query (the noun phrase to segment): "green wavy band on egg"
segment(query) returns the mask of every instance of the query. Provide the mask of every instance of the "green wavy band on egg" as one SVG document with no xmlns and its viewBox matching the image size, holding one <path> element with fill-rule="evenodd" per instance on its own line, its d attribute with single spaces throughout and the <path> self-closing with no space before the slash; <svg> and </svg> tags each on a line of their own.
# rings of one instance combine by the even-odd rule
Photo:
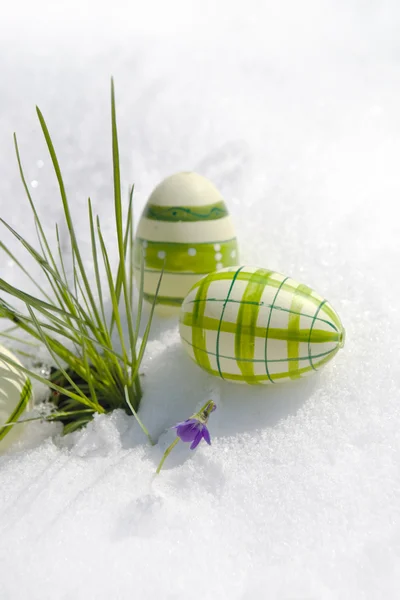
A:
<svg viewBox="0 0 400 600">
<path fill-rule="evenodd" d="M 193 207 L 187 206 L 161 206 L 153 204 L 147 205 L 145 210 L 143 216 L 149 219 L 154 220 L 172 222 L 185 222 L 208 221 L 217 220 L 228 216 L 228 211 L 225 202 L 221 201 L 216 203 L 207 205 Z"/>
<path fill-rule="evenodd" d="M 263 384 L 294 380 L 316 371 L 332 359 L 344 344 L 344 329 L 338 316 L 329 303 L 310 288 L 276 272 L 254 267 L 234 267 L 208 275 L 194 285 L 182 304 L 180 318 L 180 334 L 185 348 L 193 360 L 206 371 L 229 381 L 251 384 Z"/>
</svg>

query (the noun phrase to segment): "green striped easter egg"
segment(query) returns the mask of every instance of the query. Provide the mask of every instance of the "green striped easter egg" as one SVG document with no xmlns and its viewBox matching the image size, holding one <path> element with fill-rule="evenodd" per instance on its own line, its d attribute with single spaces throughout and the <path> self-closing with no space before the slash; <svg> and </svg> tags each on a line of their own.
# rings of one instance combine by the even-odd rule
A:
<svg viewBox="0 0 400 600">
<path fill-rule="evenodd" d="M 251 384 L 271 384 L 298 379 L 318 370 L 330 361 L 344 344 L 345 332 L 337 314 L 329 303 L 310 288 L 276 272 L 252 266 L 234 266 L 209 274 L 193 286 L 182 304 L 180 314 L 180 333 L 183 344 L 191 358 L 206 371 L 228 381 Z"/>
<path fill-rule="evenodd" d="M 205 275 L 228 266 L 238 264 L 238 249 L 233 224 L 225 203 L 220 193 L 210 181 L 196 173 L 184 172 L 172 175 L 161 182 L 155 189 L 146 204 L 138 225 L 135 248 L 135 277 L 139 279 L 142 256 L 144 261 L 144 297 L 149 303 L 153 301 L 160 275 L 164 267 L 164 272 L 157 300 L 158 306 L 179 307 L 190 288 Z"/>
</svg>

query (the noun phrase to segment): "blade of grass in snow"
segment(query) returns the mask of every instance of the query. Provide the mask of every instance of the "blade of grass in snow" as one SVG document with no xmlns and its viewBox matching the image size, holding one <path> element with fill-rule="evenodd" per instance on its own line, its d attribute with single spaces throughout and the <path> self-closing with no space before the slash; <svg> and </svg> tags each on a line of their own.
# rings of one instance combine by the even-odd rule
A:
<svg viewBox="0 0 400 600">
<path fill-rule="evenodd" d="M 134 185 L 132 185 L 130 190 L 129 199 L 129 212 L 128 210 L 129 217 L 127 227 L 127 233 L 129 248 L 129 285 L 130 287 L 129 292 L 129 296 L 132 307 L 133 305 L 134 278 L 134 255 L 133 248 L 134 250 L 133 233 L 134 224 L 133 221 L 133 199 Z M 138 336 L 136 332 L 135 339 L 137 340 Z"/>
<path fill-rule="evenodd" d="M 0 249 L 4 251 L 18 267 L 30 280 L 37 288 L 44 297 L 50 302 L 52 301 L 51 297 L 47 293 L 38 283 L 37 281 L 29 272 L 18 260 L 12 252 L 5 246 L 3 242 L 0 242 Z"/>
<path fill-rule="evenodd" d="M 119 308 L 112 276 L 111 268 L 107 251 L 101 229 L 99 217 L 97 217 L 97 230 L 103 259 L 103 263 L 106 271 L 114 316 L 120 340 L 125 366 L 128 364 L 128 356 L 124 338 Z"/>
<path fill-rule="evenodd" d="M 58 368 L 62 373 L 69 383 L 76 391 L 79 396 L 81 396 L 81 402 L 91 408 L 97 410 L 99 406 L 97 402 L 89 400 L 68 374 L 61 364 L 61 362 L 58 357 L 53 351 L 47 341 L 46 336 L 42 335 L 42 340 L 47 349 L 51 355 L 54 361 Z M 39 332 L 41 331 L 40 326 L 38 326 L 36 318 L 32 309 L 29 306 L 27 307 L 32 319 L 37 326 Z"/>
<path fill-rule="evenodd" d="M 20 156 L 18 144 L 16 135 L 14 132 L 14 144 L 20 175 L 31 209 L 33 213 L 35 222 L 37 226 L 44 245 L 51 259 L 52 259 L 52 255 L 47 239 L 42 226 L 34 203 L 29 190 L 24 173 Z M 55 262 L 53 262 L 54 269 L 57 269 L 57 266 Z"/>
<path fill-rule="evenodd" d="M 29 324 L 30 323 L 29 318 L 19 313 L 8 306 L 0 299 L 0 310 L 5 308 L 8 314 L 3 316 L 0 312 L 0 317 L 11 319 L 14 322 L 18 322 L 18 325 L 9 330 L 22 329 L 39 340 L 40 338 L 35 329 L 32 329 Z M 91 343 L 94 348 L 96 344 L 100 349 L 116 359 L 123 362 L 123 356 L 110 346 L 102 344 L 88 335 L 82 334 L 85 340 Z M 52 317 L 52 321 L 59 325 L 53 326 L 49 324 L 38 320 L 41 328 L 46 329 L 55 333 L 60 333 L 63 322 L 53 316 Z M 70 331 L 63 331 L 61 335 L 75 344 L 79 343 L 79 339 L 70 332 L 77 334 L 76 327 L 70 329 Z"/>
<path fill-rule="evenodd" d="M 116 117 L 115 96 L 114 82 L 111 78 L 111 107 L 112 139 L 113 162 L 114 184 L 115 215 L 116 221 L 117 237 L 121 268 L 122 278 L 122 284 L 128 328 L 129 339 L 131 350 L 131 359 L 132 365 L 136 360 L 136 342 L 134 334 L 131 306 L 129 296 L 129 290 L 127 282 L 125 258 L 124 236 L 122 222 L 122 208 L 121 193 L 118 138 Z M 141 397 L 141 390 L 139 378 L 134 377 L 136 392 Z M 129 224 L 130 211 L 128 211 L 128 228 Z"/>
<path fill-rule="evenodd" d="M 143 249 L 144 248 L 140 247 L 140 277 L 139 298 L 137 312 L 136 325 L 135 330 L 137 339 L 139 336 L 140 326 L 141 322 L 142 310 L 144 298 L 144 262 L 145 264 L 144 258 Z"/>
<path fill-rule="evenodd" d="M 136 377 L 139 371 L 140 365 L 143 358 L 148 339 L 150 333 L 151 325 L 157 300 L 160 287 L 164 271 L 165 265 L 165 260 L 164 265 L 160 274 L 155 294 L 151 308 L 149 317 L 140 348 L 136 363 L 135 369 L 133 375 L 134 379 Z"/>
<path fill-rule="evenodd" d="M 124 390 L 126 402 L 131 411 L 142 430 L 145 434 L 149 440 L 151 445 L 155 445 L 148 430 L 139 418 L 137 413 L 133 407 L 130 401 L 127 387 L 125 385 Z"/>
<path fill-rule="evenodd" d="M 90 228 L 91 242 L 92 253 L 94 265 L 94 269 L 97 288 L 103 322 L 106 323 L 105 311 L 104 306 L 102 288 L 100 274 L 95 233 L 94 221 L 92 209 L 91 199 L 89 197 L 88 200 L 89 224 Z"/>
<path fill-rule="evenodd" d="M 86 413 L 93 415 L 93 411 L 89 409 L 82 409 L 78 411 L 74 411 L 66 412 L 68 411 L 52 413 L 48 415 L 43 415 L 36 417 L 32 417 L 25 419 L 20 420 L 11 422 L 7 422 L 7 423 L 3 425 L 4 428 L 11 427 L 15 425 L 18 425 L 39 420 L 52 421 L 56 420 L 62 417 L 69 417 L 72 415 L 81 415 Z"/>
<path fill-rule="evenodd" d="M 10 335 L 3 332 L 0 332 L 0 336 L 6 339 L 20 343 L 31 346 L 32 347 L 40 347 L 40 345 L 29 340 L 23 339 L 25 338 L 20 338 L 16 336 Z"/>
<path fill-rule="evenodd" d="M 126 256 L 127 256 L 128 244 L 132 240 L 133 232 L 133 192 L 134 186 L 131 186 L 131 190 L 129 196 L 129 201 L 128 208 L 127 219 L 124 236 L 124 261 L 119 261 L 116 280 L 115 284 L 116 296 L 119 304 L 123 282 L 122 269 L 125 268 Z M 133 277 L 129 280 L 131 304 L 133 299 Z M 115 324 L 115 320 L 112 316 L 110 327 L 110 333 L 112 333 Z"/>
<path fill-rule="evenodd" d="M 67 287 L 68 285 L 68 280 L 66 274 L 63 256 L 62 254 L 60 237 L 58 224 L 55 224 L 57 244 L 58 254 L 60 261 L 61 268 L 64 282 Z"/>
<path fill-rule="evenodd" d="M 71 392 L 66 388 L 64 388 L 55 384 L 50 380 L 40 375 L 34 371 L 22 366 L 18 363 L 13 360 L 7 355 L 0 352 L 0 359 L 11 366 L 25 374 L 30 378 L 36 380 L 41 383 L 62 394 L 68 395 L 72 399 L 81 404 L 81 397 Z M 97 411 L 104 413 L 104 410 L 101 406 L 101 410 Z"/>
<path fill-rule="evenodd" d="M 60 168 L 54 147 L 45 120 L 40 110 L 37 106 L 36 109 L 41 126 L 47 145 L 58 182 L 61 197 L 68 229 L 70 235 L 72 250 L 76 257 L 84 285 L 94 312 L 98 324 L 101 330 L 103 326 L 91 290 L 88 278 L 85 271 L 75 232 L 62 176 Z"/>
</svg>

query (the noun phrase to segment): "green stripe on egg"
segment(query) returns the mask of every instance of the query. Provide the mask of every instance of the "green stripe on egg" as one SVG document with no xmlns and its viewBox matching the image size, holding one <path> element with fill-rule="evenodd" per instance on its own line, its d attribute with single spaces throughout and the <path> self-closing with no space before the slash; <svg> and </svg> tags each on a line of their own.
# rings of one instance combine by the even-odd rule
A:
<svg viewBox="0 0 400 600">
<path fill-rule="evenodd" d="M 304 301 L 303 295 L 310 296 L 312 293 L 312 289 L 302 284 L 300 284 L 293 295 L 293 298 L 288 323 L 288 331 L 287 348 L 289 371 L 291 379 L 296 379 L 300 377 L 299 372 L 299 346 L 298 333 L 300 330 L 300 316 L 298 313 L 302 306 Z"/>
<path fill-rule="evenodd" d="M 243 297 L 243 301 L 240 305 L 237 321 L 237 328 L 235 338 L 235 358 L 246 383 L 254 383 L 256 380 L 254 372 L 254 353 L 255 347 L 253 341 L 256 335 L 258 315 L 259 311 L 261 298 L 265 287 L 265 283 L 260 281 L 260 277 L 264 278 L 268 278 L 271 272 L 260 268 L 248 282 Z"/>
<path fill-rule="evenodd" d="M 158 295 L 156 301 L 158 303 L 166 306 L 175 307 L 180 307 L 184 298 L 182 297 L 176 297 L 162 296 Z M 144 293 L 143 298 L 152 305 L 155 299 L 155 294 Z"/>
<path fill-rule="evenodd" d="M 297 347 L 299 343 L 315 343 L 340 342 L 342 338 L 341 333 L 315 329 L 300 329 L 290 330 L 287 328 L 270 328 L 251 325 L 246 325 L 241 322 L 235 323 L 209 317 L 203 315 L 202 321 L 195 320 L 193 314 L 185 313 L 181 319 L 181 323 L 194 329 L 199 328 L 205 328 L 211 331 L 217 331 L 235 334 L 235 343 L 239 344 L 238 348 L 243 347 L 246 343 L 253 342 L 256 336 L 265 340 L 268 332 L 268 339 L 285 341 L 294 343 Z M 298 352 L 288 351 L 288 355 L 291 360 L 297 360 Z M 256 307 L 251 306 L 251 313 L 256 313 Z M 243 355 L 244 349 L 241 353 L 239 348 L 236 355 Z M 242 336 L 249 338 L 242 341 Z M 239 314 L 239 319 L 243 315 Z"/>
<path fill-rule="evenodd" d="M 175 273 L 175 272 L 198 273 L 202 275 L 208 273 L 224 266 L 229 266 L 237 264 L 237 242 L 235 238 L 223 242 L 198 244 L 165 242 L 154 242 L 137 238 L 135 258 L 135 264 L 136 268 L 140 268 L 140 256 L 142 247 L 145 258 L 145 268 L 161 271 L 164 266 L 165 272 Z"/>
<path fill-rule="evenodd" d="M 209 373 L 230 381 L 250 384 L 282 382 L 300 378 L 320 368 L 332 359 L 344 343 L 344 330 L 338 316 L 329 303 L 310 288 L 278 273 L 254 267 L 232 267 L 210 274 L 194 285 L 182 304 L 180 316 L 180 333 L 184 346 L 193 360 Z"/>
</svg>

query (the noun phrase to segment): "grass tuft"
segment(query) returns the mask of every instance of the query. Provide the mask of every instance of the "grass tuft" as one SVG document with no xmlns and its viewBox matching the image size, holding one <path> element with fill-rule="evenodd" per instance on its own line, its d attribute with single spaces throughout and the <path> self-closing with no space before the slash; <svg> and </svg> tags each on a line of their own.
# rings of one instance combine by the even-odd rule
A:
<svg viewBox="0 0 400 600">
<path fill-rule="evenodd" d="M 93 214 L 91 199 L 88 199 L 89 233 L 91 244 L 91 261 L 94 266 L 94 278 L 86 271 L 76 235 L 61 169 L 47 124 L 40 108 L 36 110 L 57 180 L 72 253 L 73 277 L 72 286 L 67 280 L 60 243 L 58 226 L 56 226 L 57 248 L 52 249 L 27 184 L 16 135 L 14 141 L 19 172 L 33 216 L 38 240 L 38 249 L 34 247 L 4 220 L 0 220 L 25 251 L 40 267 L 52 291 L 47 293 L 2 241 L 0 247 L 36 287 L 36 293 L 29 294 L 0 278 L 0 318 L 10 320 L 12 327 L 3 334 L 7 339 L 18 340 L 13 331 L 28 333 L 30 344 L 44 344 L 53 362 L 48 378 L 27 367 L 20 367 L 11 359 L 0 353 L 0 358 L 12 366 L 17 367 L 29 377 L 49 386 L 51 393 L 50 399 L 57 410 L 51 418 L 64 424 L 64 433 L 71 432 L 87 424 L 96 413 L 106 413 L 121 407 L 129 414 L 133 414 L 149 438 L 148 432 L 137 416 L 142 394 L 139 371 L 147 343 L 154 311 L 154 301 L 141 343 L 139 339 L 143 300 L 143 281 L 139 286 L 137 317 L 134 321 L 132 310 L 134 290 L 133 277 L 133 185 L 130 190 L 127 217 L 123 219 L 118 137 L 114 83 L 111 78 L 111 121 L 115 227 L 118 252 L 118 268 L 114 277 L 102 232 L 100 218 Z M 15 410 L 5 427 L 0 430 L 0 437 L 6 435 L 16 421 Z M 107 319 L 104 304 L 105 295 L 110 296 L 112 307 L 111 314 Z M 13 300 L 24 303 L 26 310 L 19 311 L 13 307 Z M 117 343 L 112 340 L 115 327 Z M 7 294 L 8 300 L 1 296 L 2 292 Z M 102 270 L 106 276 L 102 282 Z"/>
</svg>

